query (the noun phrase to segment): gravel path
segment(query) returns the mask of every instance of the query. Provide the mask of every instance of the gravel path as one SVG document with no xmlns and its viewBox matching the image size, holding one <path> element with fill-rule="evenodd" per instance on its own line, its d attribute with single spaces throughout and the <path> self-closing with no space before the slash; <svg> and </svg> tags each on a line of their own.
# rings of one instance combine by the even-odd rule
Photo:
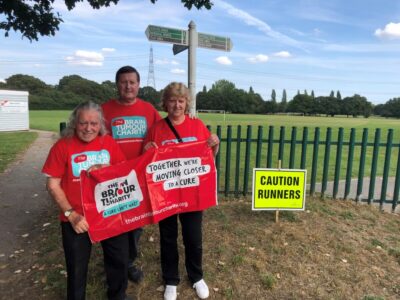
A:
<svg viewBox="0 0 400 300">
<path fill-rule="evenodd" d="M 21 154 L 15 162 L 10 165 L 4 173 L 0 174 L 0 223 L 1 227 L 0 234 L 0 256 L 7 257 L 16 251 L 22 240 L 28 236 L 33 224 L 37 222 L 36 218 L 45 210 L 50 208 L 53 204 L 48 195 L 45 186 L 45 177 L 41 174 L 41 169 L 51 146 L 57 138 L 57 133 L 42 131 L 38 131 L 38 137 L 25 153 Z"/>
</svg>

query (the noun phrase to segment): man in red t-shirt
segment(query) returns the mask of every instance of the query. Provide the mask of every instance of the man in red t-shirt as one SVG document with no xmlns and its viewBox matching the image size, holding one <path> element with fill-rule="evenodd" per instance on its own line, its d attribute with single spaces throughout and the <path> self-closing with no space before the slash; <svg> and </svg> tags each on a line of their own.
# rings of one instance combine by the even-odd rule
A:
<svg viewBox="0 0 400 300">
<path fill-rule="evenodd" d="M 161 118 L 157 110 L 149 103 L 137 97 L 140 85 L 140 75 L 136 69 L 130 66 L 124 66 L 117 71 L 115 80 L 119 96 L 118 99 L 111 99 L 102 105 L 107 129 L 114 139 L 120 146 L 128 160 L 135 158 L 141 154 L 144 137 L 153 124 Z M 138 255 L 138 244 L 143 228 L 138 228 L 128 233 L 129 239 L 129 251 L 130 265 L 128 271 L 128 275 L 129 279 L 135 282 L 139 282 L 143 277 L 143 272 L 134 265 L 134 261 Z"/>
</svg>

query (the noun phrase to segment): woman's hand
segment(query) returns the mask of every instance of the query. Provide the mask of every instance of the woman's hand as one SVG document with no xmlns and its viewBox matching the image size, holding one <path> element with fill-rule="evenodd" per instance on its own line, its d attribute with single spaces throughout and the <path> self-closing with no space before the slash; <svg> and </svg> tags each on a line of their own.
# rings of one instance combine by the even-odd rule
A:
<svg viewBox="0 0 400 300">
<path fill-rule="evenodd" d="M 215 157 L 218 152 L 219 146 L 220 141 L 217 135 L 215 134 L 211 134 L 207 141 L 208 146 L 212 148 L 213 154 Z"/>
<path fill-rule="evenodd" d="M 83 216 L 75 211 L 74 210 L 68 218 L 68 220 L 71 224 L 75 232 L 79 234 L 82 233 L 87 232 L 89 228 L 89 226 L 84 216 Z"/>
<path fill-rule="evenodd" d="M 109 164 L 97 164 L 93 165 L 88 169 L 87 170 L 88 175 L 91 175 L 89 174 L 92 170 L 93 171 L 106 167 L 111 165 Z"/>
<path fill-rule="evenodd" d="M 143 148 L 143 152 L 145 152 L 151 148 L 158 148 L 157 144 L 155 142 L 151 141 L 147 143 Z"/>
</svg>

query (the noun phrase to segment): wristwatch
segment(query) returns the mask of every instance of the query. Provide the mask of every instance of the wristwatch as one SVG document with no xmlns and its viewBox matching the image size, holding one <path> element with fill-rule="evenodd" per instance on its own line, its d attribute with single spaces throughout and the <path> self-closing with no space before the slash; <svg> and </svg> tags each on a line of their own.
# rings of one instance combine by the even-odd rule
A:
<svg viewBox="0 0 400 300">
<path fill-rule="evenodd" d="M 67 218 L 71 215 L 74 210 L 72 207 L 71 209 L 69 209 L 64 212 L 64 216 Z"/>
</svg>

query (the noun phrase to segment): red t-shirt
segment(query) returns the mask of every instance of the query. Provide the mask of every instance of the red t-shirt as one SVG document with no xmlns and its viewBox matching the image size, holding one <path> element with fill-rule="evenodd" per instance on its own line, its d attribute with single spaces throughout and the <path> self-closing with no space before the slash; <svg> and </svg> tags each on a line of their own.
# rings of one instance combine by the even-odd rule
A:
<svg viewBox="0 0 400 300">
<path fill-rule="evenodd" d="M 112 99 L 103 104 L 102 107 L 106 123 L 106 126 L 109 133 L 116 141 L 119 144 L 127 159 L 131 159 L 135 158 L 141 154 L 143 141 L 147 132 L 153 125 L 157 121 L 161 118 L 157 110 L 151 104 L 136 97 L 136 102 L 131 105 L 126 105 L 120 104 L 117 100 Z"/>
<path fill-rule="evenodd" d="M 95 164 L 109 164 L 113 165 L 120 162 L 124 161 L 125 157 L 117 143 L 109 136 L 97 136 L 94 140 L 88 143 L 82 141 L 75 136 L 68 138 L 64 137 L 57 141 L 51 148 L 45 163 L 43 167 L 42 172 L 51 177 L 57 178 L 61 178 L 61 186 L 67 197 L 70 204 L 78 213 L 83 214 L 81 199 L 80 182 L 80 174 L 82 170 L 86 170 L 91 166 Z M 60 219 L 63 221 L 68 221 L 61 212 Z"/>
<path fill-rule="evenodd" d="M 209 131 L 202 121 L 199 119 L 192 119 L 185 115 L 185 119 L 182 123 L 178 125 L 174 125 L 175 128 L 183 142 L 187 142 L 202 141 L 207 140 L 210 135 Z M 153 141 L 159 146 L 171 144 L 175 144 L 179 142 L 178 140 L 164 119 L 161 119 L 151 128 L 145 140 L 145 144 L 149 141 Z"/>
</svg>

